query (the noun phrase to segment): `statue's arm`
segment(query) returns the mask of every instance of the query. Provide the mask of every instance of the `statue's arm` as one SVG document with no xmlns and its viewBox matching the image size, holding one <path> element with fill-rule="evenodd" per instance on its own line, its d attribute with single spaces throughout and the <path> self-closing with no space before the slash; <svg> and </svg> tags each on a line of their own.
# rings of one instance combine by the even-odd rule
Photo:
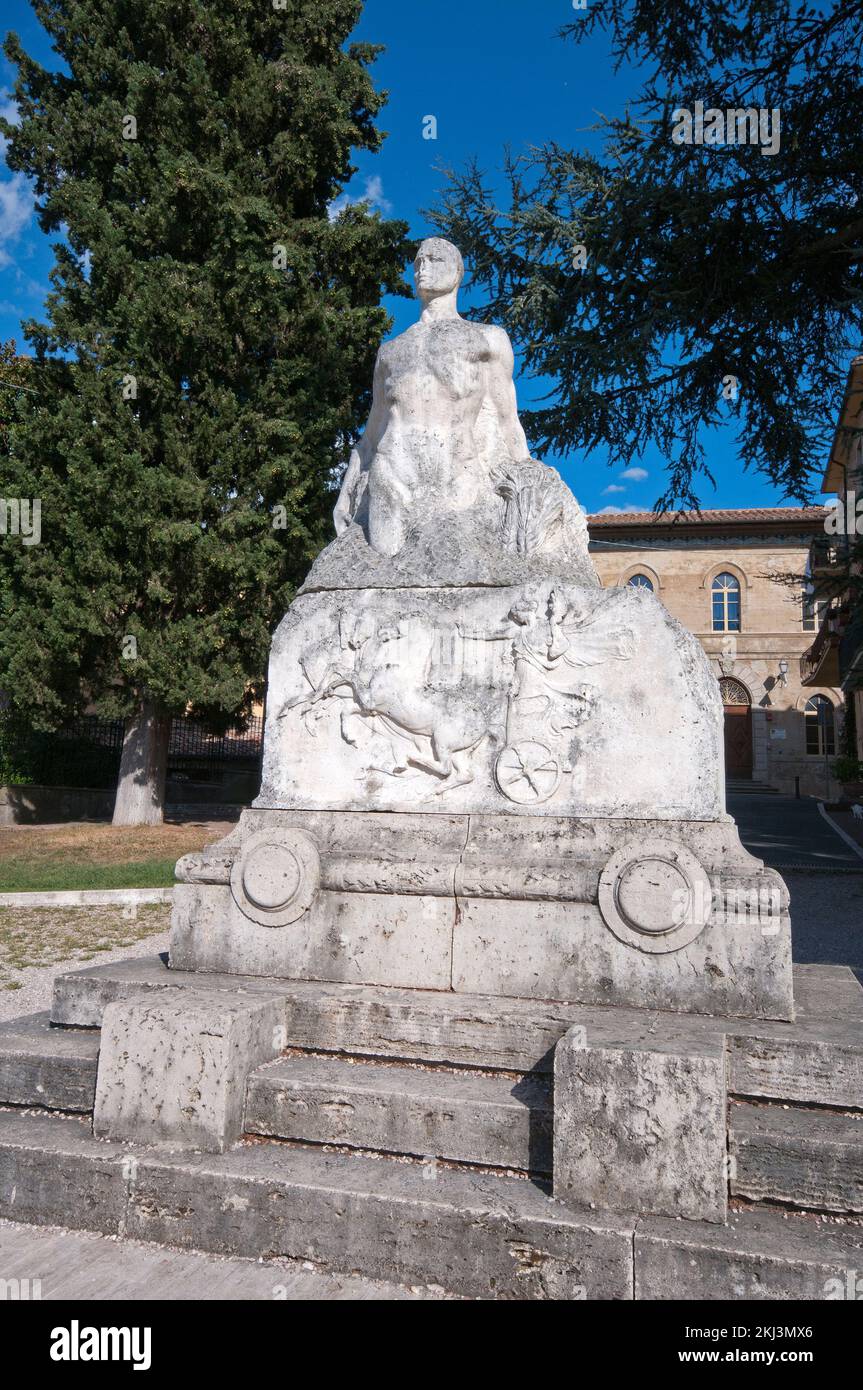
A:
<svg viewBox="0 0 863 1390">
<path fill-rule="evenodd" d="M 352 450 L 333 515 L 336 534 L 341 535 L 350 525 L 367 482 L 368 471 L 386 427 L 386 415 L 382 353 L 378 352 L 374 373 L 372 406 L 365 430 Z"/>
<path fill-rule="evenodd" d="M 518 463 L 529 457 L 529 450 L 525 434 L 518 416 L 515 387 L 513 379 L 514 359 L 513 349 L 505 330 L 495 326 L 486 326 L 485 331 L 490 350 L 487 365 L 487 381 L 486 394 L 495 412 L 502 442 L 511 460 Z"/>
</svg>

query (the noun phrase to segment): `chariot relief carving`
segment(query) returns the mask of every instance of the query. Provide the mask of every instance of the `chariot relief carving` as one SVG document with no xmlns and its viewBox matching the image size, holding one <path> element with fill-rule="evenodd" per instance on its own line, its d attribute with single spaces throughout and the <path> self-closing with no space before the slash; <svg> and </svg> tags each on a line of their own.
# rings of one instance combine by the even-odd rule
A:
<svg viewBox="0 0 863 1390">
<path fill-rule="evenodd" d="M 577 762 L 580 745 L 577 733 L 597 708 L 597 690 L 583 679 L 584 669 L 633 656 L 636 634 L 627 626 L 601 633 L 592 614 L 585 614 L 560 590 L 551 590 L 539 598 L 526 593 L 516 600 L 496 626 L 475 628 L 458 620 L 448 625 L 429 621 L 427 614 L 410 612 L 391 618 L 339 614 L 338 657 L 315 671 L 313 652 L 302 656 L 299 663 L 308 689 L 285 702 L 278 717 L 296 710 L 308 733 L 316 737 L 319 720 L 339 701 L 341 738 L 361 752 L 375 734 L 389 751 L 385 760 L 366 763 L 362 776 L 371 771 L 398 778 L 413 770 L 425 774 L 419 797 L 437 797 L 472 782 L 484 770 L 504 798 L 521 805 L 550 800 Z"/>
</svg>

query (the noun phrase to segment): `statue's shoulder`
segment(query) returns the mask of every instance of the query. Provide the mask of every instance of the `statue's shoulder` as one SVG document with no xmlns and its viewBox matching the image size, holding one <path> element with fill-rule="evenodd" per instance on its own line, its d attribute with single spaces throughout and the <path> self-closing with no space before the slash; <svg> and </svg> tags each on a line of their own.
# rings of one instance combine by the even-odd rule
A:
<svg viewBox="0 0 863 1390">
<path fill-rule="evenodd" d="M 512 366 L 514 359 L 514 355 L 511 343 L 507 333 L 503 328 L 496 325 L 486 324 L 477 324 L 485 339 L 491 357 L 496 360 Z"/>
</svg>

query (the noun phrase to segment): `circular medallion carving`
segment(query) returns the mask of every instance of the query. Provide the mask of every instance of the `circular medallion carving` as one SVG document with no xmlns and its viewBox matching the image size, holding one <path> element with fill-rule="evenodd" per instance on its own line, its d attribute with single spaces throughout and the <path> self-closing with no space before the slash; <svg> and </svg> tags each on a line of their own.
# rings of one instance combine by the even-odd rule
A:
<svg viewBox="0 0 863 1390">
<path fill-rule="evenodd" d="M 494 774 L 497 787 L 507 798 L 518 804 L 536 804 L 548 800 L 558 788 L 561 778 L 561 767 L 559 761 L 545 745 L 530 740 L 505 746 L 496 759 Z"/>
<path fill-rule="evenodd" d="M 601 913 L 610 930 L 623 942 L 647 953 L 666 953 L 681 949 L 695 940 L 707 924 L 710 916 L 712 895 L 709 878 L 693 853 L 675 841 L 653 837 L 623 846 L 607 862 L 600 877 L 598 898 Z"/>
<path fill-rule="evenodd" d="M 320 884 L 320 863 L 318 851 L 312 838 L 302 830 L 286 829 L 281 831 L 263 830 L 249 837 L 231 869 L 231 889 L 234 900 L 245 916 L 263 925 L 276 927 L 290 924 L 303 915 L 315 898 Z"/>
</svg>

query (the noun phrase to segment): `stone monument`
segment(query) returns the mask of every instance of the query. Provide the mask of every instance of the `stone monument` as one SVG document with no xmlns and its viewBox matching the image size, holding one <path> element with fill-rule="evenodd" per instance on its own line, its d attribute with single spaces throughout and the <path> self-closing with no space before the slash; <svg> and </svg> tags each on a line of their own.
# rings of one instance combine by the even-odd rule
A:
<svg viewBox="0 0 863 1390">
<path fill-rule="evenodd" d="M 502 329 L 464 321 L 456 310 L 463 261 L 453 244 L 431 237 L 422 243 L 415 264 L 420 320 L 378 352 L 370 420 L 350 460 L 335 510 L 336 540 L 321 554 L 273 639 L 269 676 L 263 784 L 259 797 L 226 841 L 180 862 L 171 958 L 178 968 L 437 989 L 789 1019 L 793 1013 L 787 897 L 780 879 L 745 852 L 724 806 L 722 710 L 718 688 L 700 644 L 643 589 L 601 589 L 591 561 L 584 513 L 555 470 L 531 458 L 516 409 L 512 348 Z"/>
<path fill-rule="evenodd" d="M 863 991 L 848 969 L 791 965 L 788 894 L 779 876 L 745 851 L 724 805 L 722 703 L 702 648 L 649 592 L 597 584 L 582 510 L 555 470 L 530 457 L 517 415 L 507 335 L 458 317 L 461 256 L 449 242 L 428 238 L 416 258 L 420 321 L 379 351 L 370 421 L 351 457 L 335 510 L 336 538 L 318 558 L 271 644 L 262 793 L 226 839 L 178 862 L 169 963 L 134 959 L 58 977 L 51 1013 L 0 1027 L 0 1216 L 258 1258 L 276 1256 L 473 1297 L 579 1299 L 840 1297 L 863 1262 Z M 811 1220 L 812 1211 L 853 1218 L 835 1229 Z"/>
</svg>

